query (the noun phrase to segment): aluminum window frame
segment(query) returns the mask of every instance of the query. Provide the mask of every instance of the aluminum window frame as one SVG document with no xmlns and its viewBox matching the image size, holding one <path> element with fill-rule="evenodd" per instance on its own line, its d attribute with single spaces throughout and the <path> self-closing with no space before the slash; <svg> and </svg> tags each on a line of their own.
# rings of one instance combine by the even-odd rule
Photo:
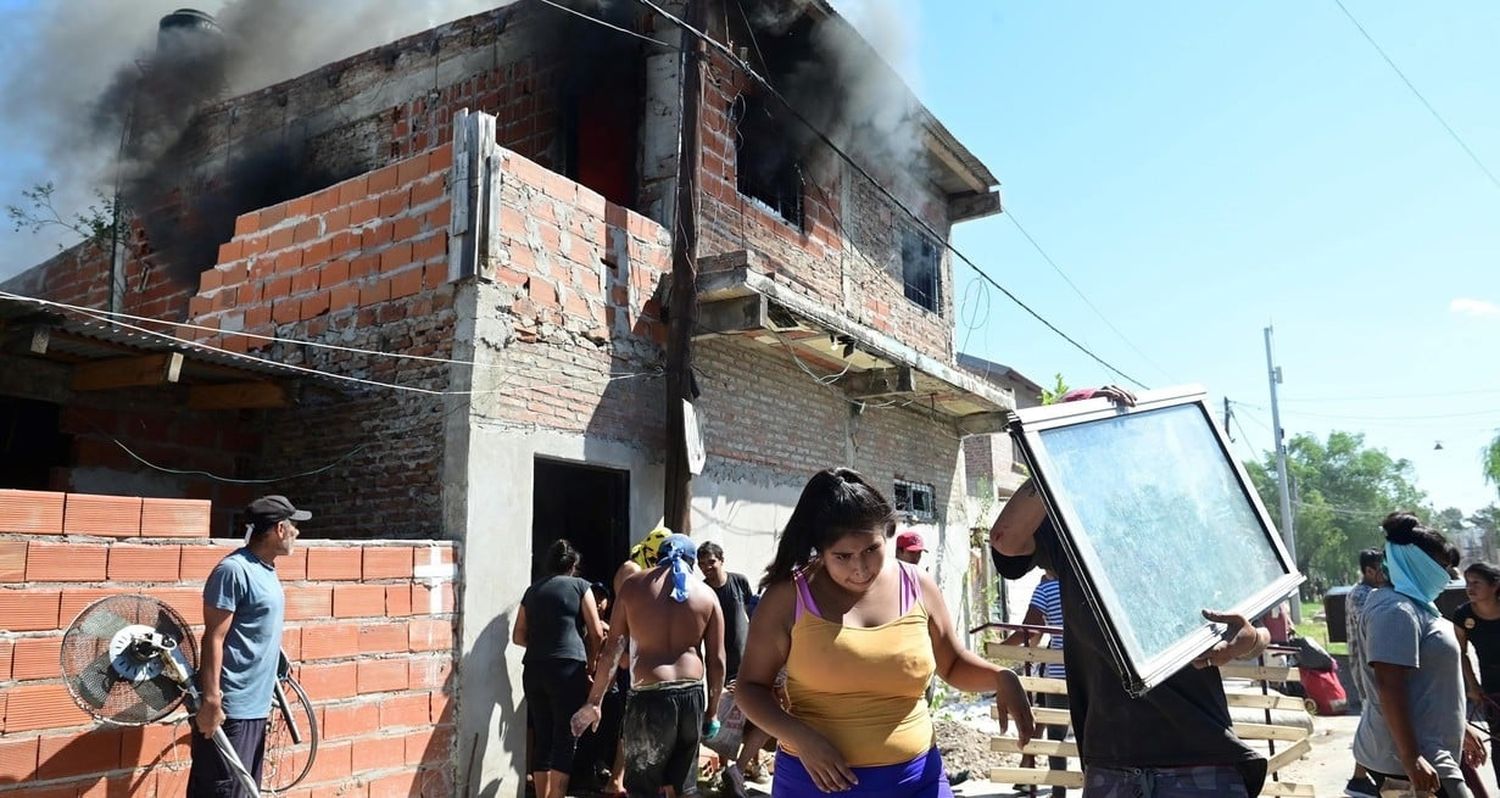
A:
<svg viewBox="0 0 1500 798">
<path fill-rule="evenodd" d="M 1226 436 L 1213 421 L 1206 394 L 1198 385 L 1142 393 L 1134 407 L 1122 407 L 1105 398 L 1010 411 L 1008 429 L 1021 451 L 1058 534 L 1061 547 L 1081 585 L 1091 610 L 1103 631 L 1110 654 L 1127 693 L 1139 697 L 1188 665 L 1221 638 L 1222 627 L 1203 620 L 1194 631 L 1159 653 L 1137 662 L 1128 650 L 1109 609 L 1128 613 L 1128 609 L 1105 607 L 1095 573 L 1109 570 L 1093 556 L 1092 547 L 1078 546 L 1073 537 L 1083 527 L 1071 499 L 1055 490 L 1047 475 L 1056 471 L 1041 434 L 1047 431 L 1111 418 L 1126 417 L 1173 407 L 1195 406 L 1203 423 L 1211 430 L 1225 464 L 1231 469 L 1242 494 L 1258 523 L 1269 552 L 1281 566 L 1282 576 L 1252 593 L 1237 606 L 1214 608 L 1256 619 L 1293 594 L 1304 579 L 1282 542 L 1281 537 L 1241 463 L 1232 455 Z"/>
</svg>

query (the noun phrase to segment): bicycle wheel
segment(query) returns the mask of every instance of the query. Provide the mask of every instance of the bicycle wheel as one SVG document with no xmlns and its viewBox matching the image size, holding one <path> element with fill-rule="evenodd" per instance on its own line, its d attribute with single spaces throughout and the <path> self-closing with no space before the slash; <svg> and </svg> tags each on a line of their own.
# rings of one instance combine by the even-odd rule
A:
<svg viewBox="0 0 1500 798">
<path fill-rule="evenodd" d="M 287 676 L 278 681 L 278 690 L 267 725 L 262 781 L 263 791 L 282 792 L 301 782 L 311 770 L 316 757 L 319 733 L 312 703 L 299 683 L 293 677 Z"/>
</svg>

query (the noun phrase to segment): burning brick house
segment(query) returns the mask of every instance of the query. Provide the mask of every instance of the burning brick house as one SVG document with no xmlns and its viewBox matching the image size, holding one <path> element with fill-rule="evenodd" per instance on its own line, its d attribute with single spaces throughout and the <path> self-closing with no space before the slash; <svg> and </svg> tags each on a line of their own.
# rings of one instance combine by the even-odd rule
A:
<svg viewBox="0 0 1500 798">
<path fill-rule="evenodd" d="M 747 3 L 746 14 L 708 10 L 710 36 L 749 62 L 923 220 L 918 224 L 785 113 L 729 56 L 708 50 L 696 120 L 682 117 L 684 31 L 636 3 L 578 3 L 576 10 L 639 35 L 627 35 L 539 0 L 517 0 L 233 98 L 205 92 L 189 110 L 152 104 L 175 63 L 214 64 L 226 48 L 211 20 L 176 18 L 135 91 L 136 129 L 158 118 L 126 184 L 133 213 L 114 241 L 84 243 L 4 283 L 2 290 L 71 307 L 0 298 L 8 345 L 0 375 L 0 414 L 38 441 L 4 487 L 214 498 L 220 533 L 231 533 L 229 512 L 256 488 L 221 479 L 265 479 L 318 514 L 313 536 L 445 538 L 463 543 L 455 781 L 465 790 L 520 794 L 525 723 L 518 723 L 520 654 L 507 646 L 513 610 L 532 574 L 532 553 L 565 535 L 581 547 L 590 576 L 604 579 L 635 537 L 662 517 L 664 280 L 670 269 L 680 125 L 697 126 L 698 324 L 692 361 L 707 465 L 693 482 L 692 535 L 721 543 L 732 569 L 758 573 L 810 473 L 847 463 L 881 484 L 930 543 L 932 564 L 955 606 L 969 554 L 962 438 L 996 431 L 1013 393 L 956 366 L 952 269 L 941 241 L 955 223 L 1000 212 L 996 178 L 919 104 L 844 21 L 821 1 Z"/>
</svg>

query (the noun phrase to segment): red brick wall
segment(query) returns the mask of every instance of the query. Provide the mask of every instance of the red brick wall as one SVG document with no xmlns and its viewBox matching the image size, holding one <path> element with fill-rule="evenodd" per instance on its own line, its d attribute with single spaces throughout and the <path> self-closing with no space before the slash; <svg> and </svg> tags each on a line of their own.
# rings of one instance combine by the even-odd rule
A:
<svg viewBox="0 0 1500 798">
<path fill-rule="evenodd" d="M 710 53 L 700 112 L 700 136 L 702 141 L 700 254 L 711 255 L 747 249 L 758 250 L 777 279 L 853 319 L 939 359 L 951 360 L 953 316 L 952 271 L 945 256 L 940 299 L 934 312 L 907 300 L 903 290 L 900 231 L 911 222 L 909 216 L 828 150 L 818 154 L 826 163 L 805 165 L 804 226 L 799 230 L 760 202 L 738 193 L 735 138 L 741 134 L 731 116 L 738 96 L 758 91 L 751 80 L 718 53 Z M 943 237 L 949 230 L 945 199 L 921 181 L 891 169 L 893 165 L 869 161 L 867 154 L 851 153 L 859 161 Z"/>
<path fill-rule="evenodd" d="M 57 655 L 63 629 L 91 602 L 108 595 L 145 592 L 169 603 L 201 634 L 201 584 L 211 569 L 233 546 L 208 542 L 209 503 L 0 490 L 0 794 L 31 798 L 183 794 L 187 777 L 189 725 L 180 709 L 163 722 L 140 728 L 113 728 L 98 724 L 76 707 L 61 680 Z M 292 796 L 434 796 L 451 794 L 452 724 L 451 676 L 454 664 L 454 550 L 451 544 L 405 545 L 368 541 L 361 546 L 305 545 L 276 565 L 288 593 L 285 647 L 318 714 L 322 737 L 314 771 Z"/>
<path fill-rule="evenodd" d="M 444 145 L 311 194 L 240 216 L 235 237 L 221 247 L 219 264 L 202 274 L 200 291 L 192 298 L 190 320 L 200 325 L 301 341 L 308 340 L 395 354 L 445 358 L 453 355 L 454 286 L 447 281 L 451 146 Z M 335 463 L 331 470 L 278 482 L 276 487 L 316 510 L 327 520 L 317 534 L 332 537 L 441 537 L 442 397 L 325 379 L 291 407 L 257 414 L 254 427 L 262 443 L 254 464 L 257 475 L 296 475 Z M 326 372 L 434 391 L 449 388 L 448 364 L 329 350 L 213 332 L 184 330 L 208 344 Z"/>
<path fill-rule="evenodd" d="M 658 291 L 662 276 L 670 270 L 670 237 L 660 225 L 636 213 L 605 201 L 600 195 L 512 152 L 502 152 L 500 239 L 494 283 L 503 319 L 509 324 L 512 338 L 495 358 L 512 375 L 480 386 L 496 392 L 476 399 L 477 406 L 490 418 L 569 431 L 588 431 L 601 437 L 660 442 L 662 382 L 655 377 L 665 336 Z"/>
</svg>

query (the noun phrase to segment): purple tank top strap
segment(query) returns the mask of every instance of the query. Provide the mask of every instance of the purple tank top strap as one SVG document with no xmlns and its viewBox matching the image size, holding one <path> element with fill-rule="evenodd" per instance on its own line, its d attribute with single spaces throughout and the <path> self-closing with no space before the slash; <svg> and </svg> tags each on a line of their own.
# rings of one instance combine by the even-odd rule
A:
<svg viewBox="0 0 1500 798">
<path fill-rule="evenodd" d="M 908 563 L 897 561 L 900 568 L 900 596 L 898 608 L 901 616 L 905 616 L 911 608 L 921 602 L 921 582 L 916 567 Z"/>
<path fill-rule="evenodd" d="M 794 573 L 793 577 L 797 593 L 797 599 L 795 607 L 794 622 L 800 619 L 804 613 L 810 612 L 817 617 L 821 616 L 811 592 L 804 574 L 799 571 Z"/>
</svg>

